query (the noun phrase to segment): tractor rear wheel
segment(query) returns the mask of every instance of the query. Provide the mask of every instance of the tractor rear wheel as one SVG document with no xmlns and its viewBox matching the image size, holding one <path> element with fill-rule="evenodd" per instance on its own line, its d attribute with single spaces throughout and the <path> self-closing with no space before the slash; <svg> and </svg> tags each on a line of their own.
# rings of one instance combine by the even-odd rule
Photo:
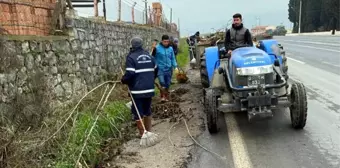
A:
<svg viewBox="0 0 340 168">
<path fill-rule="evenodd" d="M 209 88 L 210 84 L 209 85 L 209 80 L 206 64 L 206 60 L 205 53 L 203 53 L 203 54 L 200 61 L 200 71 L 201 83 L 204 88 Z"/>
<path fill-rule="evenodd" d="M 213 134 L 218 132 L 218 125 L 217 127 L 219 111 L 217 109 L 218 104 L 217 100 L 219 96 L 217 93 L 217 90 L 208 88 L 210 89 L 206 89 L 205 107 L 205 111 L 207 116 L 207 121 L 208 129 L 209 133 Z"/>
<path fill-rule="evenodd" d="M 203 98 L 202 102 L 203 100 L 204 111 L 203 109 L 204 113 L 206 113 L 206 109 L 208 108 L 206 108 L 208 104 L 207 105 L 206 96 L 206 89 L 204 88 L 202 89 L 203 93 Z"/>
<path fill-rule="evenodd" d="M 293 128 L 298 129 L 302 129 L 305 127 L 307 118 L 307 109 L 308 111 L 307 103 L 307 99 L 305 87 L 302 83 L 293 83 L 291 92 L 290 99 L 291 104 L 290 109 L 291 123 Z"/>
</svg>

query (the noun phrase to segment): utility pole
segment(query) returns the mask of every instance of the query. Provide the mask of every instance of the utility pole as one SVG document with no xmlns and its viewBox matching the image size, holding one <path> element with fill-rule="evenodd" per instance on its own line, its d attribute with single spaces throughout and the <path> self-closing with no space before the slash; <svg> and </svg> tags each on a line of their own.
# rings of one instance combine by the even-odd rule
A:
<svg viewBox="0 0 340 168">
<path fill-rule="evenodd" d="M 106 20 L 106 5 L 105 0 L 103 0 L 103 12 L 105 20 Z"/>
<path fill-rule="evenodd" d="M 145 2 L 145 12 L 146 24 L 148 23 L 147 10 L 148 9 L 147 6 L 147 0 L 143 1 Z"/>
<path fill-rule="evenodd" d="M 260 17 L 256 17 L 257 22 L 257 26 L 260 26 L 261 25 L 260 21 Z"/>
<path fill-rule="evenodd" d="M 170 25 L 172 22 L 172 8 L 170 8 Z"/>
<path fill-rule="evenodd" d="M 178 28 L 176 29 L 180 30 L 180 19 L 178 17 Z"/>
<path fill-rule="evenodd" d="M 181 36 L 180 29 L 180 19 L 178 17 L 178 22 L 177 29 L 179 39 L 181 37 L 180 34 Z"/>
<path fill-rule="evenodd" d="M 149 16 L 150 20 L 149 21 L 146 17 L 146 21 L 148 25 L 149 24 L 152 26 L 153 25 L 152 20 L 153 20 L 153 16 L 151 11 L 151 7 L 149 5 Z"/>
<path fill-rule="evenodd" d="M 94 0 L 94 9 L 95 17 L 98 17 L 98 0 Z"/>
<path fill-rule="evenodd" d="M 132 14 L 132 23 L 135 24 L 135 18 L 134 13 L 134 9 L 137 3 L 135 1 L 132 7 L 132 12 L 131 10 Z"/>
<path fill-rule="evenodd" d="M 302 0 L 300 0 L 300 6 L 299 19 L 299 25 L 298 32 L 300 35 L 301 31 L 301 18 L 302 4 Z"/>
<path fill-rule="evenodd" d="M 118 21 L 121 21 L 121 4 L 122 4 L 121 0 L 118 0 Z"/>
</svg>

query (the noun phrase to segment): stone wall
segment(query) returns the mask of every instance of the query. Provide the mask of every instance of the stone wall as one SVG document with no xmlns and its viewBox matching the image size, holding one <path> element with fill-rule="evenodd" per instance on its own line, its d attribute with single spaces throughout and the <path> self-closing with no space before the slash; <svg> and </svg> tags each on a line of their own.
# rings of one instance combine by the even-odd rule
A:
<svg viewBox="0 0 340 168">
<path fill-rule="evenodd" d="M 77 19 L 67 19 L 67 25 L 70 36 L 30 37 L 8 37 L 0 36 L 0 59 L 1 63 L 0 68 L 0 116 L 4 116 L 12 119 L 16 118 L 14 114 L 22 113 L 21 117 L 24 116 L 28 120 L 37 116 L 43 116 L 47 108 L 42 108 L 36 109 L 40 106 L 58 105 L 72 101 L 85 94 L 90 89 L 107 80 L 112 79 L 120 73 L 120 66 L 124 64 L 125 58 L 130 46 L 129 41 L 135 35 L 139 35 L 143 38 L 148 50 L 153 39 L 160 39 L 162 34 L 168 34 L 178 38 L 178 33 L 171 33 L 167 32 L 163 29 L 144 27 L 114 23 L 79 18 Z"/>
</svg>

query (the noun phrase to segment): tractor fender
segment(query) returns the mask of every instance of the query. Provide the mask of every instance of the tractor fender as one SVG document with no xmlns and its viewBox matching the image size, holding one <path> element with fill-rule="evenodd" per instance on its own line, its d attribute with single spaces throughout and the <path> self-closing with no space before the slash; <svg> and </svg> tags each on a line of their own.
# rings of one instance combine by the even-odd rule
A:
<svg viewBox="0 0 340 168">
<path fill-rule="evenodd" d="M 216 69 L 219 67 L 215 65 L 217 65 L 219 61 L 219 51 L 217 46 L 211 46 L 213 47 L 209 47 L 205 48 L 206 67 L 209 79 L 209 81 L 211 81 L 214 74 L 215 69 Z"/>
</svg>

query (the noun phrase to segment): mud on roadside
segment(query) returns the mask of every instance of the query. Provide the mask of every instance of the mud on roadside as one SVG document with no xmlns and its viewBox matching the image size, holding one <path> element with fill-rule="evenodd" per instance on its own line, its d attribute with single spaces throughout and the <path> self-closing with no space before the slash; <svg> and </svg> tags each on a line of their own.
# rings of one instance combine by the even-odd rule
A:
<svg viewBox="0 0 340 168">
<path fill-rule="evenodd" d="M 140 139 L 135 138 L 123 144 L 123 148 L 119 150 L 119 154 L 104 166 L 102 167 L 121 168 L 182 168 L 186 167 L 191 158 L 190 151 L 195 145 L 188 133 L 187 128 L 182 120 L 185 119 L 191 134 L 194 138 L 198 136 L 205 130 L 202 100 L 202 93 L 199 74 L 199 70 L 195 69 L 196 70 L 188 70 L 187 72 L 190 82 L 183 84 L 177 84 L 172 91 L 170 102 L 160 103 L 159 98 L 154 97 L 153 108 L 153 128 L 152 132 L 159 134 L 161 141 L 157 144 L 151 147 L 145 148 L 139 146 Z"/>
</svg>

